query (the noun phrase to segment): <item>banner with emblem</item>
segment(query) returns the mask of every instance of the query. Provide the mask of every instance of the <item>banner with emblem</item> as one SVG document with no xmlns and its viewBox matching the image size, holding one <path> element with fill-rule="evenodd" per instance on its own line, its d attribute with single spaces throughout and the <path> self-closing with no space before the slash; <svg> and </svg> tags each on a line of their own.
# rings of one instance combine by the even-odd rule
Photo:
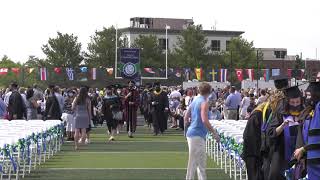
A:
<svg viewBox="0 0 320 180">
<path fill-rule="evenodd" d="M 124 79 L 129 79 L 133 80 L 137 82 L 141 79 L 140 64 L 140 49 L 136 48 L 121 48 L 120 51 L 120 61 L 119 65 L 121 72 L 121 77 L 126 78 Z"/>
<path fill-rule="evenodd" d="M 66 68 L 66 72 L 69 80 L 72 81 L 74 80 L 74 69 L 72 68 Z"/>
</svg>

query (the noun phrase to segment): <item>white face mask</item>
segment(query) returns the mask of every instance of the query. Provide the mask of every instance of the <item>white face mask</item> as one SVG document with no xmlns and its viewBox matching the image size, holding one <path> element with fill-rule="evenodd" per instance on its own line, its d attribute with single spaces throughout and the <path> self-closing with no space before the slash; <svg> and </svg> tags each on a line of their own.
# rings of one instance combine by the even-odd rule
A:
<svg viewBox="0 0 320 180">
<path fill-rule="evenodd" d="M 121 94 L 121 91 L 119 90 L 116 92 L 119 94 Z"/>
</svg>

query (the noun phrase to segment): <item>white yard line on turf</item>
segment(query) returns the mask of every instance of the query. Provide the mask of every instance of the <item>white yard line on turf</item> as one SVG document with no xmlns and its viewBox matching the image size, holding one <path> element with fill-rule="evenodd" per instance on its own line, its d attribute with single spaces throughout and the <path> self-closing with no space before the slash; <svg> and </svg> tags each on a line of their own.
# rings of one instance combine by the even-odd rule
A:
<svg viewBox="0 0 320 180">
<path fill-rule="evenodd" d="M 188 168 L 43 168 L 46 170 L 185 170 Z M 220 170 L 221 168 L 206 168 L 206 170 L 218 170 L 218 169 Z"/>
</svg>

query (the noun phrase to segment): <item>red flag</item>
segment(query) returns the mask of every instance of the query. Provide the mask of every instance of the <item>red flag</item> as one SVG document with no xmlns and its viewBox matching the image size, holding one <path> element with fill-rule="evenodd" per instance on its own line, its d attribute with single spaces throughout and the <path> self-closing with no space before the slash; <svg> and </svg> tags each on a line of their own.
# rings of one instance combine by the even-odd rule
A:
<svg viewBox="0 0 320 180">
<path fill-rule="evenodd" d="M 236 74 L 239 81 L 242 81 L 243 79 L 243 70 L 241 69 L 236 69 Z"/>
<path fill-rule="evenodd" d="M 47 79 L 47 72 L 46 68 L 40 68 L 40 77 L 41 81 L 46 81 Z"/>
<path fill-rule="evenodd" d="M 61 74 L 62 68 L 58 67 L 56 67 L 55 66 L 54 71 L 56 74 Z"/>
<path fill-rule="evenodd" d="M 8 68 L 0 68 L 0 75 L 6 75 L 8 72 Z"/>
<path fill-rule="evenodd" d="M 148 73 L 155 74 L 155 73 L 152 68 L 144 68 L 144 70 Z"/>
<path fill-rule="evenodd" d="M 288 69 L 287 72 L 288 78 L 291 79 L 292 75 L 292 69 Z"/>
<path fill-rule="evenodd" d="M 252 81 L 254 80 L 254 69 L 246 69 L 249 79 Z"/>
<path fill-rule="evenodd" d="M 12 72 L 16 75 L 18 75 L 20 71 L 20 68 L 11 68 Z"/>
</svg>

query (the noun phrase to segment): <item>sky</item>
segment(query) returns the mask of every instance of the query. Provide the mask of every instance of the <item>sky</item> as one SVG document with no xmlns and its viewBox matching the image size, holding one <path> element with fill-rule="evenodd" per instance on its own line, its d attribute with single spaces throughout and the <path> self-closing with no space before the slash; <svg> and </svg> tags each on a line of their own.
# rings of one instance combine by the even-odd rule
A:
<svg viewBox="0 0 320 180">
<path fill-rule="evenodd" d="M 316 0 L 308 0 L 304 1 L 300 0 L 0 0 L 0 57 L 6 55 L 13 60 L 17 62 L 25 62 L 30 55 L 33 55 L 41 58 L 45 57 L 40 47 L 47 42 L 50 37 L 55 37 L 57 31 L 64 33 L 72 33 L 79 37 L 83 50 L 86 50 L 90 38 L 96 30 L 100 30 L 104 27 L 115 25 L 119 28 L 130 26 L 130 17 L 150 17 L 173 18 L 193 18 L 196 24 L 202 24 L 205 29 L 210 29 L 216 23 L 216 30 L 224 30 L 245 31 L 244 38 L 254 42 L 254 46 L 258 48 L 288 48 L 288 55 L 303 54 L 303 58 L 316 58 L 316 49 L 320 49 L 320 24 L 319 17 L 320 1 Z"/>
</svg>

